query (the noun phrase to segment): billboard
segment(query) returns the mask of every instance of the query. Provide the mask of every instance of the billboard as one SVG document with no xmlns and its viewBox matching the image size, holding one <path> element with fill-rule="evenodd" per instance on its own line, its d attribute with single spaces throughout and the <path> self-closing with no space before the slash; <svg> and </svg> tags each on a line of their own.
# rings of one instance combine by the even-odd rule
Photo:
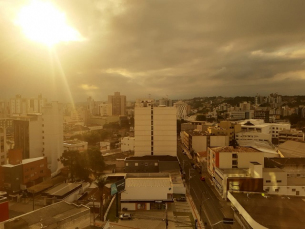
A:
<svg viewBox="0 0 305 229">
<path fill-rule="evenodd" d="M 125 189 L 125 179 L 121 179 L 123 180 L 120 180 L 112 184 L 111 185 L 111 195 L 115 195 L 116 193 L 120 193 L 124 191 Z"/>
</svg>

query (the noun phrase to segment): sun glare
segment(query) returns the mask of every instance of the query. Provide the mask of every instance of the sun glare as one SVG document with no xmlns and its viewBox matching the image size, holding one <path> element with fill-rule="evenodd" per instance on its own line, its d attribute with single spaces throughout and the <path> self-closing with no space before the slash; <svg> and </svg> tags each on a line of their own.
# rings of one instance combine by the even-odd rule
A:
<svg viewBox="0 0 305 229">
<path fill-rule="evenodd" d="M 74 29 L 67 24 L 65 14 L 61 12 L 57 9 L 50 2 L 34 0 L 29 3 L 31 4 L 25 6 L 21 8 L 16 20 L 16 24 L 21 27 L 26 36 L 30 39 L 34 41 L 39 42 L 51 46 L 60 42 L 77 41 L 81 40 L 81 36 L 78 31 Z"/>
</svg>

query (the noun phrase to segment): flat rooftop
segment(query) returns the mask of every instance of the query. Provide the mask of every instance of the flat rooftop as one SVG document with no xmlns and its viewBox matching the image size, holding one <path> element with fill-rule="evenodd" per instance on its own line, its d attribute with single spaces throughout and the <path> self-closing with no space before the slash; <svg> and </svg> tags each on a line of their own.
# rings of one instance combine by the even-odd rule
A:
<svg viewBox="0 0 305 229">
<path fill-rule="evenodd" d="M 87 207 L 80 205 L 70 204 L 63 201 L 56 203 L 37 210 L 31 212 L 8 220 L 4 222 L 5 228 L 42 228 L 41 224 L 47 227 L 52 225 L 54 229 L 54 224 L 58 222 L 62 221 L 77 214 L 85 213 L 91 210 Z"/>
<path fill-rule="evenodd" d="M 63 183 L 51 189 L 46 192 L 45 193 L 45 194 L 53 196 L 62 197 L 82 186 L 82 184 L 76 183 Z"/>
<path fill-rule="evenodd" d="M 247 152 L 261 152 L 261 151 L 256 149 L 252 147 L 248 147 L 238 146 L 235 147 L 231 146 L 226 146 L 224 147 L 216 147 L 214 148 L 213 146 L 212 150 L 215 152 L 236 152 L 240 153 Z"/>
<path fill-rule="evenodd" d="M 164 156 L 158 155 L 149 155 L 145 156 L 134 156 L 125 158 L 125 161 L 136 161 L 141 160 L 146 161 L 150 160 L 154 161 L 152 160 L 161 161 L 177 161 L 177 157 L 165 155 Z"/>
<path fill-rule="evenodd" d="M 287 197 L 275 195 L 268 195 L 262 196 L 261 192 L 260 194 L 248 193 L 235 193 L 235 192 L 230 194 L 234 195 L 233 196 L 239 203 L 250 215 L 256 222 L 267 228 L 272 229 L 289 229 L 304 228 L 305 222 L 305 201 L 304 197 Z"/>
</svg>

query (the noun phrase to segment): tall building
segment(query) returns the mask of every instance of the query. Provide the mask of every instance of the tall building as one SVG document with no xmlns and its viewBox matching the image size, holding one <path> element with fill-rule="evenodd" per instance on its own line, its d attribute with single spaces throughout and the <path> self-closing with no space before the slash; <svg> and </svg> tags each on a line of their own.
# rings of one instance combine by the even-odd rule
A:
<svg viewBox="0 0 305 229">
<path fill-rule="evenodd" d="M 115 92 L 114 95 L 108 95 L 109 113 L 110 116 L 123 115 L 125 115 L 126 109 L 126 96 L 122 95 L 120 95 L 120 92 Z"/>
<path fill-rule="evenodd" d="M 23 149 L 23 159 L 33 158 L 37 157 L 46 156 L 48 160 L 48 168 L 53 172 L 57 171 L 58 165 L 58 158 L 62 155 L 63 149 L 63 110 L 61 104 L 54 102 L 42 108 L 42 114 L 30 114 L 26 116 L 22 116 L 14 118 L 14 131 L 15 149 Z"/>
<path fill-rule="evenodd" d="M 190 105 L 189 105 L 186 103 L 182 101 L 177 101 L 179 102 L 174 103 L 174 107 L 176 107 L 177 117 L 177 119 L 184 119 L 186 118 L 189 113 L 190 115 L 190 109 L 191 111 Z"/>
<path fill-rule="evenodd" d="M 162 107 L 145 106 L 141 107 L 135 107 L 135 156 L 156 155 L 164 155 L 177 156 L 177 129 L 176 112 L 176 108 L 172 107 Z"/>
<path fill-rule="evenodd" d="M 42 108 L 47 104 L 47 100 L 41 97 L 43 96 L 39 94 L 37 98 L 25 99 L 27 98 L 22 98 L 21 95 L 16 95 L 15 97 L 10 99 L 10 113 L 11 115 L 15 115 L 18 114 L 18 115 L 22 114 L 24 115 L 28 113 L 40 113 L 42 112 Z"/>
</svg>

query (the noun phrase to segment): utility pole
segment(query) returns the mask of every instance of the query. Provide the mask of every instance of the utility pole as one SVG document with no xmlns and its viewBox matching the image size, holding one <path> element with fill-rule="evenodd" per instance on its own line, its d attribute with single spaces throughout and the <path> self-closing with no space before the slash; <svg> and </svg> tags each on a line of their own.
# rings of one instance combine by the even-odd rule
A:
<svg viewBox="0 0 305 229">
<path fill-rule="evenodd" d="M 165 224 L 166 222 L 166 229 L 168 229 L 168 221 L 167 208 L 167 203 L 165 203 L 166 213 Z"/>
</svg>

